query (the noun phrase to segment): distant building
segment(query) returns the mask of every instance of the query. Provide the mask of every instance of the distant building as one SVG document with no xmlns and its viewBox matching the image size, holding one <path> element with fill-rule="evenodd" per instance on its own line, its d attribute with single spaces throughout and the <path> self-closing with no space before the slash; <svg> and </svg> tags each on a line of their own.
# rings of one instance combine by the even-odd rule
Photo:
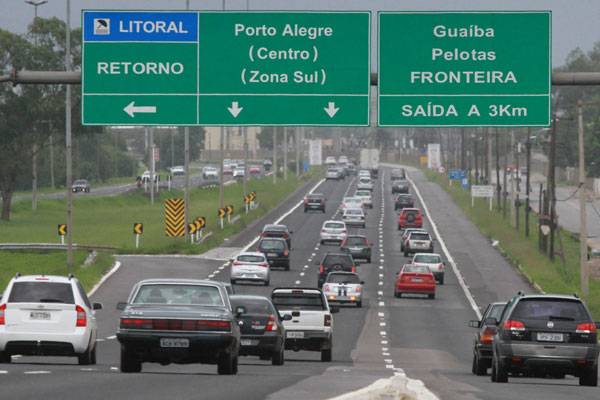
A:
<svg viewBox="0 0 600 400">
<path fill-rule="evenodd" d="M 244 137 L 241 127 L 224 127 L 224 140 L 223 147 L 225 151 L 225 158 L 243 158 L 244 152 Z M 220 142 L 221 136 L 220 131 L 221 127 L 204 127 L 205 132 L 204 149 L 202 159 L 209 160 L 217 159 L 220 149 Z M 261 127 L 246 127 L 249 157 L 255 159 L 260 148 L 258 137 Z"/>
</svg>

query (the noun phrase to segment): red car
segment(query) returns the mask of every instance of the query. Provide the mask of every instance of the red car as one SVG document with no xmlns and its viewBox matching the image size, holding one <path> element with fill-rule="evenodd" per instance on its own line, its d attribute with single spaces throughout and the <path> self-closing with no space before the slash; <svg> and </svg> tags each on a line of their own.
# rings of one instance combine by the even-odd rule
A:
<svg viewBox="0 0 600 400">
<path fill-rule="evenodd" d="M 423 224 L 423 215 L 420 209 L 416 208 L 403 208 L 399 215 L 398 224 L 398 231 L 406 228 L 422 228 Z"/>
<path fill-rule="evenodd" d="M 422 266 L 410 264 L 406 264 L 397 275 L 394 290 L 394 297 L 401 297 L 404 293 L 415 294 L 427 294 L 430 299 L 435 299 L 436 282 L 433 274 L 427 266 Z"/>
<path fill-rule="evenodd" d="M 260 167 L 256 166 L 250 166 L 249 169 L 249 173 L 252 174 L 259 174 L 260 172 Z"/>
</svg>

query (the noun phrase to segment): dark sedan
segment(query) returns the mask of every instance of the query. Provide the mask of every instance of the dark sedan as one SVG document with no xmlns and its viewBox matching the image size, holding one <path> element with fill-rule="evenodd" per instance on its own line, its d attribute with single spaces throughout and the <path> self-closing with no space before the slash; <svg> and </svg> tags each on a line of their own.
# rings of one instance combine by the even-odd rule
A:
<svg viewBox="0 0 600 400">
<path fill-rule="evenodd" d="M 395 210 L 401 210 L 405 208 L 413 208 L 415 204 L 414 199 L 410 194 L 400 194 L 396 196 L 394 206 Z"/>
<path fill-rule="evenodd" d="M 341 251 L 350 253 L 354 259 L 366 260 L 367 263 L 371 263 L 371 248 L 372 244 L 370 244 L 365 236 L 361 235 L 350 235 L 342 242 L 340 247 Z"/>
<path fill-rule="evenodd" d="M 80 192 L 89 193 L 91 189 L 90 184 L 87 180 L 83 179 L 78 179 L 73 182 L 72 187 L 72 192 L 77 193 L 75 192 Z"/>
<path fill-rule="evenodd" d="M 474 340 L 473 354 L 472 373 L 481 376 L 487 374 L 487 369 L 491 367 L 492 353 L 492 346 L 493 336 L 496 334 L 497 328 L 495 321 L 499 320 L 506 303 L 504 302 L 496 302 L 488 305 L 483 314 L 481 321 L 475 320 L 469 322 L 469 326 L 478 329 L 477 333 Z"/>
<path fill-rule="evenodd" d="M 243 310 L 236 310 L 236 315 L 233 314 L 226 288 L 223 284 L 214 281 L 183 279 L 152 279 L 139 282 L 133 287 L 127 303 L 119 303 L 117 308 L 123 310 L 116 336 L 121 345 L 120 370 L 126 373 L 141 372 L 143 362 L 151 362 L 166 365 L 171 363 L 184 364 L 195 363 L 218 364 L 218 374 L 236 374 L 238 369 L 238 355 L 240 343 L 240 330 L 236 318 L 240 318 Z"/>
<path fill-rule="evenodd" d="M 409 184 L 407 180 L 402 179 L 392 180 L 392 194 L 399 193 L 409 194 Z"/>
<path fill-rule="evenodd" d="M 263 227 L 263 231 L 261 233 L 261 238 L 282 238 L 286 240 L 288 248 L 291 249 L 291 237 L 292 231 L 290 231 L 286 225 L 274 224 L 268 224 Z"/>
<path fill-rule="evenodd" d="M 312 210 L 316 210 L 320 211 L 325 214 L 326 210 L 326 200 L 324 195 L 319 193 L 312 193 L 305 196 L 304 201 L 304 212 Z"/>
<path fill-rule="evenodd" d="M 264 253 L 270 266 L 274 268 L 280 267 L 286 270 L 290 270 L 290 255 L 289 248 L 285 239 L 279 238 L 266 237 L 261 239 L 258 243 L 256 251 Z"/>
<path fill-rule="evenodd" d="M 243 307 L 244 313 L 239 319 L 239 323 L 241 334 L 241 340 L 240 355 L 247 356 L 259 356 L 261 360 L 271 360 L 273 365 L 284 365 L 285 329 L 282 322 L 284 320 L 291 320 L 291 315 L 286 315 L 282 318 L 269 299 L 261 296 L 239 295 L 235 295 L 230 298 L 233 308 Z"/>
</svg>

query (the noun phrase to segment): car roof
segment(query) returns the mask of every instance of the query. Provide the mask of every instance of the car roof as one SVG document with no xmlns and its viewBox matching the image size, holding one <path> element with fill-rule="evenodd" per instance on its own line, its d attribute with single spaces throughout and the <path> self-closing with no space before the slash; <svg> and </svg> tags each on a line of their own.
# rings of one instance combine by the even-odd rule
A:
<svg viewBox="0 0 600 400">
<path fill-rule="evenodd" d="M 279 237 L 262 237 L 261 239 L 260 237 L 259 243 L 265 241 L 280 241 L 285 243 L 287 247 L 287 243 L 286 239 Z"/>
<path fill-rule="evenodd" d="M 271 301 L 268 297 L 256 295 L 242 294 L 233 294 L 228 297 L 232 300 L 262 300 L 266 301 L 270 303 Z"/>
<path fill-rule="evenodd" d="M 354 207 L 350 208 L 347 208 L 342 211 L 345 213 L 349 211 L 358 211 L 362 213 L 364 213 L 363 209 L 361 208 Z"/>
<path fill-rule="evenodd" d="M 346 224 L 342 221 L 336 220 L 327 220 L 325 221 L 324 221 L 323 225 L 327 224 L 328 223 L 333 223 Z"/>
<path fill-rule="evenodd" d="M 225 287 L 223 283 L 218 281 L 208 280 L 193 279 L 175 278 L 155 278 L 153 279 L 147 279 L 139 281 L 137 285 L 154 284 L 183 284 L 204 285 L 217 286 L 221 287 Z"/>
<path fill-rule="evenodd" d="M 410 211 L 420 211 L 420 209 L 418 208 L 405 208 L 401 211 L 403 212 Z"/>
<path fill-rule="evenodd" d="M 272 293 L 292 293 L 295 291 L 301 291 L 305 293 L 312 294 L 322 294 L 322 290 L 315 288 L 292 287 L 279 287 L 273 289 Z"/>
<path fill-rule="evenodd" d="M 351 254 L 344 252 L 326 252 L 323 257 L 324 258 L 330 256 L 339 256 L 352 257 Z"/>
<path fill-rule="evenodd" d="M 19 282 L 53 282 L 68 283 L 72 281 L 75 277 L 71 278 L 67 276 L 49 275 L 25 275 L 23 276 L 16 276 L 12 279 Z M 40 279 L 43 278 L 43 280 Z"/>
<path fill-rule="evenodd" d="M 574 295 L 558 294 L 529 294 L 527 295 L 522 295 L 521 294 L 520 299 L 551 299 L 572 300 L 581 301 L 581 300 L 578 296 Z"/>
<path fill-rule="evenodd" d="M 276 231 L 286 230 L 288 229 L 286 225 L 278 224 L 268 224 L 264 226 L 263 231 L 270 230 L 278 230 Z"/>
<path fill-rule="evenodd" d="M 336 274 L 343 275 L 353 275 L 358 277 L 358 274 L 353 272 L 343 271 L 333 271 L 328 273 L 328 277 L 330 275 Z"/>
<path fill-rule="evenodd" d="M 361 238 L 366 239 L 366 236 L 364 235 L 354 234 L 350 234 L 352 235 L 347 235 L 347 238 Z"/>
<path fill-rule="evenodd" d="M 419 255 L 420 255 L 437 256 L 441 258 L 441 255 L 437 253 L 415 253 L 413 257 L 413 258 Z"/>
<path fill-rule="evenodd" d="M 240 252 L 237 256 L 237 257 L 242 256 L 247 256 L 245 255 L 254 256 L 260 256 L 264 257 L 264 253 L 260 252 L 252 252 L 248 251 L 246 252 Z"/>
</svg>

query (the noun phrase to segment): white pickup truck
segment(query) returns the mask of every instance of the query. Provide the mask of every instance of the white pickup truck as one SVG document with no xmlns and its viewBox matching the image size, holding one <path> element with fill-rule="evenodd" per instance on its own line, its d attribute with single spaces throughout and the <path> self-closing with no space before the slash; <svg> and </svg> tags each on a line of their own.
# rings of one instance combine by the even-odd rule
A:
<svg viewBox="0 0 600 400">
<path fill-rule="evenodd" d="M 321 352 L 321 362 L 329 362 L 332 358 L 333 336 L 333 321 L 332 314 L 340 310 L 336 307 L 330 307 L 326 298 L 321 290 L 312 288 L 275 288 L 272 293 L 271 298 L 281 317 L 287 314 L 291 315 L 293 319 L 283 322 L 286 332 L 285 349 L 297 351 L 304 350 Z"/>
</svg>

